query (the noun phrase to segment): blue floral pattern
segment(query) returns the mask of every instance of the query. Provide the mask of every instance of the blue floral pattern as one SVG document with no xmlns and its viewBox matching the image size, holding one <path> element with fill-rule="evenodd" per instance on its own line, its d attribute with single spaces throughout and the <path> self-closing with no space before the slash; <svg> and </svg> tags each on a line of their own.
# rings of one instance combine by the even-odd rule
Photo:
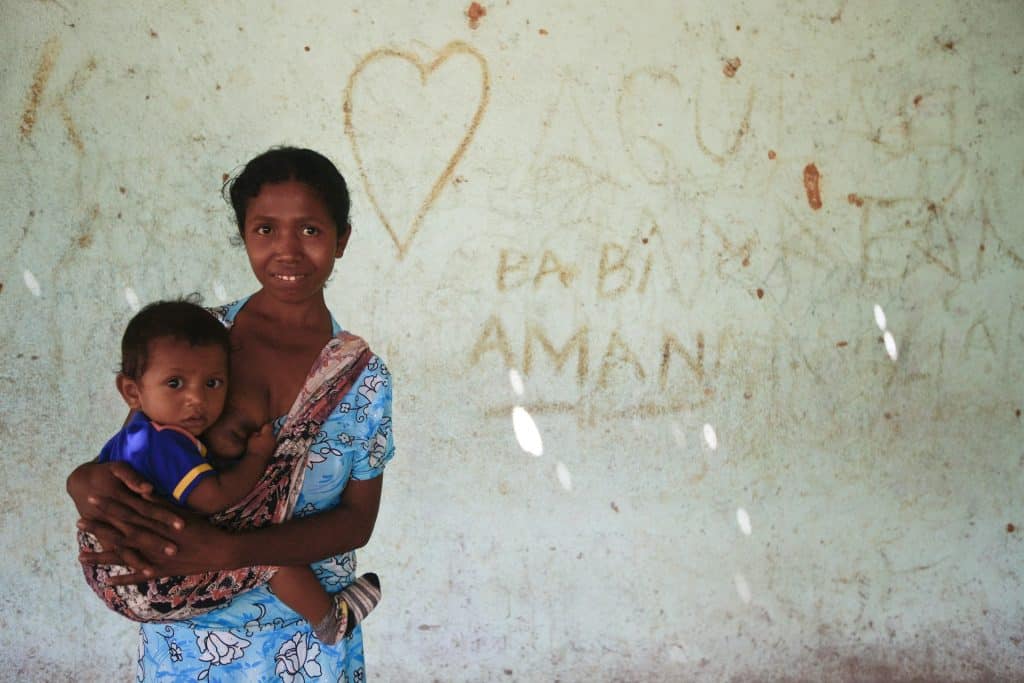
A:
<svg viewBox="0 0 1024 683">
<path fill-rule="evenodd" d="M 280 681 L 296 683 L 312 680 L 363 683 L 365 675 L 361 627 L 332 647 L 319 641 L 303 618 L 279 601 L 266 585 L 238 596 L 229 606 L 186 621 L 162 624 L 143 624 L 140 635 L 137 681 L 231 681 Z M 328 419 L 311 447 L 307 471 L 295 509 L 295 516 L 309 516 L 336 506 L 349 479 L 366 480 L 380 476 L 394 452 L 391 424 L 391 379 L 385 364 L 375 356 Z M 330 592 L 336 592 L 355 580 L 356 555 L 353 550 L 315 563 L 311 566 L 320 582 Z M 220 309 L 229 327 L 246 299 Z M 283 417 L 275 421 L 275 432 L 283 423 Z M 335 333 L 341 329 L 334 322 Z"/>
</svg>

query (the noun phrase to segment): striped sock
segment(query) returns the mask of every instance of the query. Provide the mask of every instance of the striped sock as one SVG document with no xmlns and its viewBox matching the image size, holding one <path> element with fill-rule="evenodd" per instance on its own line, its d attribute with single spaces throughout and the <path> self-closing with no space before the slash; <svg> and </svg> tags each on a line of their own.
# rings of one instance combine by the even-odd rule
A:
<svg viewBox="0 0 1024 683">
<path fill-rule="evenodd" d="M 337 594 L 337 600 L 347 602 L 347 624 L 344 632 L 347 636 L 376 606 L 380 602 L 382 595 L 378 576 L 373 573 L 366 573 L 358 578 L 351 584 Z"/>
</svg>

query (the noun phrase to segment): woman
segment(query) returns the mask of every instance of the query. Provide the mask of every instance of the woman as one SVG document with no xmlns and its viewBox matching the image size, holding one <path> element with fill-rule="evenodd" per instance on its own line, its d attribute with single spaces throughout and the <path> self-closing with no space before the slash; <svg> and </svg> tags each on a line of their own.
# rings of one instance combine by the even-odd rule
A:
<svg viewBox="0 0 1024 683">
<path fill-rule="evenodd" d="M 312 565 L 323 586 L 334 593 L 355 579 L 355 550 L 370 539 L 379 506 L 384 466 L 393 455 L 390 375 L 381 360 L 374 355 L 322 426 L 308 450 L 305 475 L 291 521 L 261 529 L 230 533 L 154 498 L 148 484 L 125 465 L 81 465 L 68 479 L 68 490 L 82 516 L 79 527 L 96 535 L 106 551 L 83 555 L 85 563 L 127 565 L 136 571 L 119 580 L 125 584 L 151 577 L 181 575 L 258 565 Z M 257 426 L 273 419 L 278 430 L 326 343 L 340 331 L 324 302 L 323 289 L 350 236 L 348 191 L 344 179 L 330 161 L 312 150 L 279 147 L 254 158 L 230 184 L 230 199 L 251 266 L 262 288 L 254 295 L 214 311 L 229 328 L 232 346 L 229 410 L 204 436 L 211 441 L 243 438 L 236 425 Z M 282 604 L 265 586 L 239 595 L 227 607 L 180 622 L 142 625 L 138 680 L 290 680 L 323 675 L 325 680 L 364 681 L 361 628 L 332 647 L 316 641 L 305 620 Z"/>
</svg>

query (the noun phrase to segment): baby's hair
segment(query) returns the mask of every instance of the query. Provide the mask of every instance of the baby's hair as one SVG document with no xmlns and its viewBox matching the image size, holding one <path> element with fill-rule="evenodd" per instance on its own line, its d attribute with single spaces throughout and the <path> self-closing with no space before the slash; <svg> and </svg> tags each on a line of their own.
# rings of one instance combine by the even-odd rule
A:
<svg viewBox="0 0 1024 683">
<path fill-rule="evenodd" d="M 183 299 L 159 301 L 148 304 L 131 319 L 122 338 L 122 358 L 120 371 L 124 376 L 137 380 L 143 375 L 148 357 L 149 344 L 155 339 L 167 337 L 187 342 L 192 346 L 221 346 L 226 355 L 230 355 L 230 341 L 227 329 L 209 312 L 198 304 L 199 295 L 191 295 Z"/>
<path fill-rule="evenodd" d="M 244 239 L 245 219 L 249 201 L 260 193 L 263 185 L 291 181 L 301 182 L 317 193 L 325 205 L 336 227 L 339 241 L 345 234 L 349 224 L 350 197 L 346 181 L 335 165 L 323 155 L 313 150 L 293 147 L 275 147 L 250 160 L 238 175 L 226 181 L 221 191 L 232 206 L 240 236 Z"/>
</svg>

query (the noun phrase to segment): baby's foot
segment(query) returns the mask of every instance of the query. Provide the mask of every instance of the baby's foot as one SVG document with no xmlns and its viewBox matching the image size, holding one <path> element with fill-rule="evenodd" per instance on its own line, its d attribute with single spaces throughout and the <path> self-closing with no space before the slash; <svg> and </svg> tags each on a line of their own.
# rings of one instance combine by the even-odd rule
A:
<svg viewBox="0 0 1024 683">
<path fill-rule="evenodd" d="M 320 622 L 313 626 L 314 633 L 324 644 L 333 645 L 343 637 L 348 636 L 361 621 L 371 612 L 381 599 L 381 592 L 379 579 L 376 574 L 368 573 L 361 576 L 339 593 L 334 594 L 332 608 Z"/>
</svg>

